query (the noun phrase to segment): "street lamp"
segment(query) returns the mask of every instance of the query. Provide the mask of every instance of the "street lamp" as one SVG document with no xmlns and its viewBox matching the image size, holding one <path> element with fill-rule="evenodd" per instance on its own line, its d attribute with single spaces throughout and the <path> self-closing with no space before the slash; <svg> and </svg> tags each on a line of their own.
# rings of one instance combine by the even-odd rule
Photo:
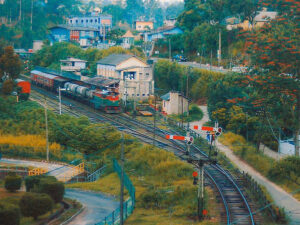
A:
<svg viewBox="0 0 300 225">
<path fill-rule="evenodd" d="M 59 94 L 59 112 L 60 116 L 62 112 L 61 103 L 61 91 L 66 91 L 66 89 L 64 88 L 59 88 L 61 87 L 58 88 Z"/>
</svg>

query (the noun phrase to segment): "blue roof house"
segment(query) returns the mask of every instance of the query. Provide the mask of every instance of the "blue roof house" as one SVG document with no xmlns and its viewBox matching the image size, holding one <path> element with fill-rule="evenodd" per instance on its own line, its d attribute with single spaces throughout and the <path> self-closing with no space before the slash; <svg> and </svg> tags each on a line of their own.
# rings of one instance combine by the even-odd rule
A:
<svg viewBox="0 0 300 225">
<path fill-rule="evenodd" d="M 169 36 L 174 35 L 181 34 L 184 32 L 178 27 L 170 26 L 172 27 L 164 27 L 160 28 L 155 31 L 148 33 L 144 33 L 144 41 L 154 41 L 154 40 L 167 38 Z"/>
</svg>

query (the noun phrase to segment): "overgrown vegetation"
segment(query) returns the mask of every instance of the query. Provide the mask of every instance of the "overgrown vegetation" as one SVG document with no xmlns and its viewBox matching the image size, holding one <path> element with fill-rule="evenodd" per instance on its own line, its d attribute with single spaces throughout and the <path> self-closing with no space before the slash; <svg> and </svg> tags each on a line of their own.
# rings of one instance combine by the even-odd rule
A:
<svg viewBox="0 0 300 225">
<path fill-rule="evenodd" d="M 170 219 L 177 225 L 179 220 L 181 224 L 199 224 L 193 221 L 196 217 L 196 212 L 197 204 L 196 200 L 197 192 L 197 186 L 193 185 L 191 174 L 193 170 L 190 165 L 181 161 L 173 154 L 147 145 L 143 145 L 133 142 L 134 143 L 125 145 L 125 153 L 126 162 L 125 166 L 126 172 L 130 177 L 136 189 L 136 208 L 132 215 L 128 224 L 133 224 L 138 222 L 147 224 L 148 216 L 158 222 L 157 218 L 163 218 L 167 212 L 171 215 Z M 111 157 L 115 157 L 119 158 L 120 152 L 119 148 L 116 150 L 107 150 L 98 156 L 103 157 L 108 167 L 107 175 L 94 183 L 80 183 L 67 185 L 68 187 L 102 191 L 104 190 L 114 195 L 119 194 L 119 182 L 116 174 L 111 174 Z M 208 219 L 213 225 L 216 219 L 212 220 L 210 216 L 216 216 L 213 209 Z M 155 213 L 156 217 L 151 217 Z"/>
<path fill-rule="evenodd" d="M 189 114 L 188 116 L 186 112 L 182 115 L 183 114 L 175 115 L 170 115 L 171 118 L 176 120 L 179 121 L 183 120 L 183 122 L 187 122 L 200 121 L 202 118 L 203 117 L 203 113 L 199 107 L 195 104 L 191 104 L 190 106 L 189 104 Z"/>
<path fill-rule="evenodd" d="M 225 145 L 232 149 L 235 154 L 245 161 L 263 175 L 283 188 L 294 195 L 294 197 L 300 200 L 300 175 L 299 171 L 300 169 L 299 158 L 294 156 L 284 158 L 276 162 L 274 159 L 267 156 L 261 152 L 258 152 L 253 144 L 246 141 L 245 138 L 240 135 L 235 134 L 231 132 L 228 132 L 219 137 L 220 142 Z"/>
<path fill-rule="evenodd" d="M 187 96 L 188 96 L 194 100 L 192 101 L 196 101 L 207 98 L 209 90 L 210 83 L 218 80 L 224 78 L 225 74 L 201 69 L 194 69 L 183 66 L 175 62 L 171 62 L 166 60 L 160 60 L 155 64 L 154 71 L 155 83 L 158 88 L 161 89 L 162 94 L 167 92 L 171 90 L 182 92 Z M 187 91 L 187 80 L 188 78 L 189 85 L 188 94 Z"/>
</svg>

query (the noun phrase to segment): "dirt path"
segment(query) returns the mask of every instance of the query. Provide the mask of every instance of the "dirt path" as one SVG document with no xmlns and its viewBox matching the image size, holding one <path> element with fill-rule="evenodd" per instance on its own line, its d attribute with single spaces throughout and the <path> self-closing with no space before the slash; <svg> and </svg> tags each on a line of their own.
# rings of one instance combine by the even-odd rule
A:
<svg viewBox="0 0 300 225">
<path fill-rule="evenodd" d="M 239 159 L 227 146 L 223 145 L 217 141 L 216 145 L 217 145 L 218 149 L 224 153 L 240 170 L 245 172 L 252 176 L 258 183 L 266 187 L 267 190 L 270 194 L 274 200 L 275 204 L 280 207 L 284 208 L 287 214 L 290 219 L 290 224 L 295 225 L 300 224 L 300 202 L 297 200 L 290 194 L 285 191 L 280 187 L 267 179 L 249 165 Z M 206 106 L 200 106 L 201 110 L 203 111 L 204 115 L 201 121 L 193 122 L 193 125 L 202 125 L 209 120 Z M 199 133 L 203 137 L 205 138 L 205 133 L 195 130 L 194 131 Z"/>
</svg>

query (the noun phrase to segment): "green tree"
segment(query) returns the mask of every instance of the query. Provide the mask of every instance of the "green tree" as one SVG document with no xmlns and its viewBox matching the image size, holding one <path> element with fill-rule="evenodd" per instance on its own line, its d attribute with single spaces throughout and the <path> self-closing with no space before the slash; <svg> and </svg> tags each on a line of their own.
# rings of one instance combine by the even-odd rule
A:
<svg viewBox="0 0 300 225">
<path fill-rule="evenodd" d="M 46 194 L 29 193 L 25 193 L 22 197 L 19 203 L 20 208 L 23 215 L 29 217 L 33 217 L 36 221 L 38 217 L 38 216 L 42 215 L 46 213 L 51 210 L 52 210 L 53 206 L 53 202 L 51 198 Z"/>
<path fill-rule="evenodd" d="M 14 54 L 14 50 L 13 47 L 9 46 L 7 47 L 5 47 L 4 52 L 1 57 L 0 60 L 0 80 L 2 76 L 7 76 L 11 79 L 14 79 L 18 77 L 20 73 L 21 69 L 21 62 L 18 56 Z"/>
<path fill-rule="evenodd" d="M 10 80 L 6 80 L 3 82 L 2 89 L 2 93 L 6 95 L 10 95 L 12 93 L 14 85 L 13 81 L 9 79 Z"/>
<path fill-rule="evenodd" d="M 2 202 L 1 204 L 0 202 L 0 225 L 19 225 L 20 223 L 21 214 L 20 211 L 19 207 L 12 204 L 10 204 Z"/>
<path fill-rule="evenodd" d="M 20 189 L 21 187 L 22 179 L 21 177 L 16 175 L 17 174 L 10 174 L 5 177 L 4 182 L 5 189 L 11 192 L 15 192 L 15 191 Z"/>
<path fill-rule="evenodd" d="M 63 200 L 64 192 L 65 190 L 64 185 L 62 182 L 46 179 L 41 179 L 38 185 L 38 189 L 37 187 L 39 193 L 44 193 L 50 196 L 54 202 L 54 203 L 58 203 L 62 201 Z"/>
</svg>

